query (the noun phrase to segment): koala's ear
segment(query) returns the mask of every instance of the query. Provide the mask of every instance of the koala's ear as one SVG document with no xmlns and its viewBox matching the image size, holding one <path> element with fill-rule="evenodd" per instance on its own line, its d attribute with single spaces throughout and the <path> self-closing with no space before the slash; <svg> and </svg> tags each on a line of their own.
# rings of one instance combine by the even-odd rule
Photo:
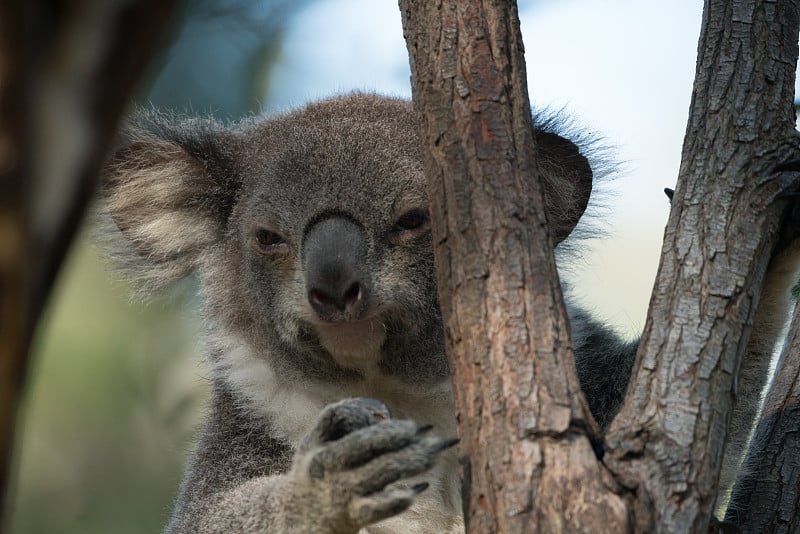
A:
<svg viewBox="0 0 800 534">
<path fill-rule="evenodd" d="M 123 142 L 104 167 L 101 192 L 104 198 L 104 208 L 124 236 L 126 243 L 115 247 L 123 268 L 142 283 L 145 289 L 158 289 L 187 275 L 196 267 L 199 258 L 207 248 L 221 239 L 238 193 L 239 184 L 231 162 L 236 140 L 233 133 L 214 121 L 203 119 L 181 120 L 147 111 L 136 115 L 123 131 Z"/>
<path fill-rule="evenodd" d="M 536 129 L 535 134 L 535 141 L 537 149 L 539 171 L 544 179 L 544 197 L 548 222 L 551 227 L 556 245 L 565 239 L 574 229 L 587 207 L 592 190 L 593 172 L 588 159 L 580 151 L 579 147 L 571 141 L 555 133 Z"/>
</svg>

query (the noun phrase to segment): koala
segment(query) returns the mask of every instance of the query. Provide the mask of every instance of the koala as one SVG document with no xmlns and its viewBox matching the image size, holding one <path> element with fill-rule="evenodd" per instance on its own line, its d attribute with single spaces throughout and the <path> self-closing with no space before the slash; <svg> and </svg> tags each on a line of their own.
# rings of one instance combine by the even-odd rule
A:
<svg viewBox="0 0 800 534">
<path fill-rule="evenodd" d="M 125 130 L 124 139 L 105 167 L 102 189 L 105 209 L 118 228 L 122 243 L 121 266 L 144 292 L 157 291 L 193 273 L 198 278 L 201 312 L 207 327 L 206 354 L 212 377 L 212 397 L 204 425 L 186 472 L 167 532 L 443 533 L 464 531 L 455 444 L 454 404 L 435 278 L 426 186 L 412 107 L 408 101 L 367 94 L 336 97 L 270 118 L 251 118 L 227 126 L 211 120 L 180 118 L 153 112 L 139 114 Z M 578 375 L 594 417 L 604 429 L 620 408 L 631 372 L 638 342 L 626 341 L 567 298 Z M 585 212 L 597 173 L 584 146 L 559 134 L 553 121 L 538 121 L 534 128 L 548 220 L 559 249 Z M 733 417 L 750 418 L 766 376 L 769 355 L 787 311 L 796 263 L 775 259 L 759 313 L 766 318 L 741 377 L 748 382 Z M 725 459 L 736 471 L 743 446 L 733 438 Z"/>
</svg>

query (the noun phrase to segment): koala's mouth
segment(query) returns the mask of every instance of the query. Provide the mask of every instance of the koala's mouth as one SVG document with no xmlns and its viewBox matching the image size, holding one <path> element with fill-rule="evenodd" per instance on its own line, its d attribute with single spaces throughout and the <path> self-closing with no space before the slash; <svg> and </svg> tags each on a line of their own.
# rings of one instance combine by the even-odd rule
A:
<svg viewBox="0 0 800 534">
<path fill-rule="evenodd" d="M 373 367 L 380 361 L 382 347 L 386 338 L 386 329 L 384 324 L 376 315 L 370 318 L 357 321 L 319 322 L 312 324 L 314 330 L 317 334 L 321 344 L 339 364 L 348 367 L 363 370 Z"/>
</svg>

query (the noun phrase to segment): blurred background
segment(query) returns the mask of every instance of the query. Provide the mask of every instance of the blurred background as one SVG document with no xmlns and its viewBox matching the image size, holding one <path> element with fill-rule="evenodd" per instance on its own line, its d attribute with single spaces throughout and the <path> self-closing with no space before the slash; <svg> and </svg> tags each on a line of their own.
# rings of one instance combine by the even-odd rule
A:
<svg viewBox="0 0 800 534">
<path fill-rule="evenodd" d="M 63 270 L 39 333 L 16 448 L 11 533 L 128 533 L 160 531 L 168 517 L 207 394 L 207 373 L 200 353 L 202 328 L 192 312 L 192 282 L 148 304 L 132 301 L 127 283 L 117 280 L 87 228 Z M 622 170 L 607 187 L 611 193 L 604 221 L 608 236 L 588 243 L 587 255 L 569 270 L 578 298 L 625 335 L 634 336 L 642 329 L 669 207 L 662 188 L 674 186 L 690 99 L 702 5 L 698 1 L 580 0 L 519 1 L 528 68 L 529 88 L 535 107 L 563 108 L 581 125 L 613 147 Z M 186 1 L 173 22 L 168 46 L 153 63 L 134 103 L 235 120 L 245 114 L 276 113 L 328 95 L 357 89 L 410 97 L 409 69 L 397 2 L 384 0 L 206 0 Z"/>
</svg>

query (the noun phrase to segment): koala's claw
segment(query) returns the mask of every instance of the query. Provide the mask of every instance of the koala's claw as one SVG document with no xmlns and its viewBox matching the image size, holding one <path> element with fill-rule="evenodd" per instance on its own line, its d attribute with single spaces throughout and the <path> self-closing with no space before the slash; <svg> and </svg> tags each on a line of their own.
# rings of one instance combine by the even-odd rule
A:
<svg viewBox="0 0 800 534">
<path fill-rule="evenodd" d="M 783 216 L 778 241 L 773 251 L 773 256 L 777 255 L 790 247 L 800 236 L 800 191 L 796 180 L 789 190 L 777 195 L 776 199 L 788 201 Z M 800 172 L 800 159 L 788 161 L 776 166 L 772 172 Z"/>
<path fill-rule="evenodd" d="M 773 251 L 773 257 L 790 248 L 800 236 L 800 204 L 791 204 L 785 209 L 777 242 Z M 797 196 L 800 200 L 800 195 Z"/>
<path fill-rule="evenodd" d="M 784 162 L 774 167 L 772 171 L 773 173 L 784 172 L 800 172 L 800 159 L 795 159 Z M 780 194 L 776 197 L 779 199 L 792 200 L 800 200 L 800 191 L 796 191 L 792 192 L 788 192 Z M 664 192 L 670 202 L 672 202 L 674 195 L 674 189 L 670 188 L 664 188 Z"/>
<path fill-rule="evenodd" d="M 440 447 L 442 447 L 438 450 L 444 450 L 452 447 L 459 443 L 460 440 L 457 438 L 450 438 L 452 439 L 445 440 L 440 443 Z"/>
<path fill-rule="evenodd" d="M 796 159 L 794 160 L 786 161 L 776 166 L 773 170 L 773 172 L 800 172 L 800 159 Z"/>
<path fill-rule="evenodd" d="M 793 184 L 787 187 L 787 190 L 777 195 L 775 199 L 786 200 L 794 202 L 800 201 L 800 184 L 795 180 Z M 773 168 L 773 173 L 788 172 L 800 172 L 800 159 L 795 160 L 791 160 L 780 164 Z"/>
<path fill-rule="evenodd" d="M 417 430 L 417 434 L 422 434 L 431 430 L 432 430 L 433 426 L 434 425 L 428 424 L 424 425 L 420 425 Z"/>
</svg>

